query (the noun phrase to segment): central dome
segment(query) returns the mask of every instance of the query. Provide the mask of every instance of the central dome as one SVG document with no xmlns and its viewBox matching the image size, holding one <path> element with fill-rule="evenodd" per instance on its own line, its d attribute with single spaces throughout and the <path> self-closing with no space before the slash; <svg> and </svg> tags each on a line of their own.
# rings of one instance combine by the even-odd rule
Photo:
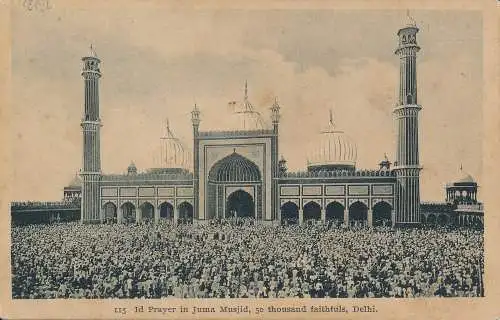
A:
<svg viewBox="0 0 500 320">
<path fill-rule="evenodd" d="M 237 105 L 237 102 L 235 101 L 230 102 L 229 105 L 234 108 L 233 113 L 231 118 L 231 122 L 230 129 L 234 130 L 243 131 L 263 130 L 268 129 L 268 126 L 259 112 L 255 110 L 253 105 L 250 102 L 248 98 L 248 87 L 246 82 L 245 84 L 245 94 L 243 102 L 242 102 Z"/>
<path fill-rule="evenodd" d="M 317 146 L 311 153 L 308 158 L 308 171 L 322 171 L 345 170 L 355 170 L 356 161 L 357 159 L 357 147 L 354 141 L 342 131 L 336 129 L 333 120 L 332 114 L 330 112 L 330 119 L 328 127 L 321 132 Z"/>
</svg>

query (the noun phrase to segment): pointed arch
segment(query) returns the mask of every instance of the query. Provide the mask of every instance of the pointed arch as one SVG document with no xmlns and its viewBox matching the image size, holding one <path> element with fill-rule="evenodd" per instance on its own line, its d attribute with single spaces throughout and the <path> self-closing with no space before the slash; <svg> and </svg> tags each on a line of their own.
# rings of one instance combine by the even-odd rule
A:
<svg viewBox="0 0 500 320">
<path fill-rule="evenodd" d="M 183 201 L 177 206 L 179 214 L 179 222 L 182 223 L 186 223 L 190 224 L 193 223 L 193 208 L 192 204 L 187 201 Z"/>
<path fill-rule="evenodd" d="M 368 217 L 368 209 L 367 205 L 360 201 L 354 201 L 349 207 L 349 221 L 358 221 L 362 222 L 367 221 Z"/>
<path fill-rule="evenodd" d="M 166 201 L 164 202 L 162 202 L 159 207 L 159 218 L 162 219 L 173 220 L 174 218 L 174 208 L 172 204 Z"/>
<path fill-rule="evenodd" d="M 117 222 L 117 208 L 115 204 L 113 202 L 109 201 L 110 202 L 106 202 L 103 206 L 104 212 L 104 217 L 106 221 L 111 222 Z"/>
<path fill-rule="evenodd" d="M 326 220 L 344 220 L 344 215 L 345 207 L 340 203 L 336 201 L 333 201 L 328 204 L 326 208 Z"/>
<path fill-rule="evenodd" d="M 315 201 L 310 201 L 305 204 L 303 208 L 304 212 L 304 221 L 311 220 L 320 220 L 321 218 L 321 205 L 319 204 Z"/>
<path fill-rule="evenodd" d="M 296 203 L 295 203 L 291 201 L 288 201 L 281 205 L 281 220 L 282 224 L 298 224 L 299 216 L 299 208 Z"/>
<path fill-rule="evenodd" d="M 136 209 L 135 205 L 128 201 L 122 204 L 121 207 L 123 222 L 128 223 L 135 223 L 137 220 L 136 213 Z"/>
<path fill-rule="evenodd" d="M 372 222 L 373 226 L 390 225 L 391 225 L 392 217 L 392 206 L 387 202 L 382 200 L 382 201 L 377 202 L 373 207 L 372 212 Z"/>
<path fill-rule="evenodd" d="M 144 221 L 150 221 L 154 220 L 154 216 L 155 212 L 154 207 L 150 202 L 145 202 L 141 204 L 140 208 L 141 216 L 141 220 Z"/>
</svg>

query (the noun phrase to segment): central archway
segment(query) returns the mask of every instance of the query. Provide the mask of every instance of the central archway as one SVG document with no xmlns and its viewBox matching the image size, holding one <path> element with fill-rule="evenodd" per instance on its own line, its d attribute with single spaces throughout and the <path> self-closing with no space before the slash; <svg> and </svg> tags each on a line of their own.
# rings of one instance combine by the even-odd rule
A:
<svg viewBox="0 0 500 320">
<path fill-rule="evenodd" d="M 210 170 L 208 174 L 207 181 L 206 206 L 207 210 L 206 217 L 210 219 L 234 216 L 245 217 L 250 217 L 258 219 L 262 219 L 263 199 L 263 189 L 262 176 L 260 171 L 258 165 L 249 159 L 237 153 L 234 148 L 233 152 L 215 163 Z"/>
<path fill-rule="evenodd" d="M 228 196 L 225 215 L 226 218 L 236 217 L 240 217 L 255 218 L 255 204 L 253 199 L 251 195 L 245 191 L 241 190 L 237 190 Z"/>
</svg>

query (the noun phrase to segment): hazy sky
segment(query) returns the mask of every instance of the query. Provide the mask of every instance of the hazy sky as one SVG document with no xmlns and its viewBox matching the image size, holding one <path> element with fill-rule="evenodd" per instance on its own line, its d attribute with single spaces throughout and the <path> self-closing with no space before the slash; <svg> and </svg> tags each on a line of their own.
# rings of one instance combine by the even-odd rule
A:
<svg viewBox="0 0 500 320">
<path fill-rule="evenodd" d="M 337 125 L 352 137 L 358 144 L 358 168 L 376 168 L 385 151 L 392 161 L 395 156 L 395 130 L 392 109 L 396 100 L 399 60 L 394 54 L 397 41 L 396 32 L 405 22 L 405 11 L 261 10 L 169 10 L 151 6 L 116 6 L 102 11 L 91 7 L 65 7 L 63 2 L 52 1 L 52 9 L 43 12 L 14 9 L 12 16 L 12 130 L 14 166 L 13 200 L 56 200 L 62 197 L 62 187 L 71 180 L 82 164 L 82 137 L 80 122 L 83 110 L 83 81 L 81 77 L 81 56 L 88 54 L 89 43 L 93 43 L 102 62 L 103 77 L 100 85 L 102 167 L 105 173 L 124 172 L 132 159 L 140 170 L 155 166 L 164 119 L 168 117 L 173 130 L 188 146 L 192 146 L 190 112 L 195 100 L 202 112 L 201 130 L 222 129 L 227 125 L 228 101 L 242 99 L 244 83 L 248 79 L 250 100 L 268 121 L 273 96 L 278 96 L 282 109 L 280 152 L 287 159 L 290 170 L 305 170 L 308 151 L 312 150 L 319 130 L 327 124 L 328 110 L 333 109 Z M 420 114 L 420 158 L 422 166 L 421 195 L 423 200 L 443 200 L 443 185 L 457 176 L 460 164 L 480 181 L 482 153 L 482 22 L 480 12 L 450 11 L 412 11 L 420 29 L 417 40 L 422 48 L 418 60 L 419 103 L 424 107 Z"/>
</svg>

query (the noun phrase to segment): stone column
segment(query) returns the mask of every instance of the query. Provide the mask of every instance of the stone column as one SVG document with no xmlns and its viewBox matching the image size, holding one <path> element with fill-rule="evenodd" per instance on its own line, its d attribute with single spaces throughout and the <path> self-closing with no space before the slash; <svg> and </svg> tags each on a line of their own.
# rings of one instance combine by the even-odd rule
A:
<svg viewBox="0 0 500 320">
<path fill-rule="evenodd" d="M 349 225 L 349 221 L 348 210 L 344 208 L 344 224 Z"/>
<path fill-rule="evenodd" d="M 160 215 L 161 211 L 161 209 L 162 208 L 159 207 L 155 208 L 154 213 L 154 222 L 157 223 L 159 222 Z"/>
<path fill-rule="evenodd" d="M 178 223 L 179 215 L 179 209 L 178 207 L 174 207 L 174 225 L 175 227 Z"/>
<path fill-rule="evenodd" d="M 123 223 L 123 208 L 120 208 L 120 206 L 117 210 L 117 223 Z"/>
<path fill-rule="evenodd" d="M 136 222 L 138 223 L 142 222 L 142 211 L 140 207 L 137 207 L 135 211 L 136 217 Z"/>
<path fill-rule="evenodd" d="M 368 209 L 367 216 L 367 222 L 369 227 L 372 227 L 373 225 L 373 211 L 372 209 Z"/>
<path fill-rule="evenodd" d="M 303 209 L 299 209 L 299 225 L 303 225 Z"/>
<path fill-rule="evenodd" d="M 321 210 L 321 220 L 323 223 L 323 225 L 326 221 L 326 211 L 323 207 Z"/>
</svg>

